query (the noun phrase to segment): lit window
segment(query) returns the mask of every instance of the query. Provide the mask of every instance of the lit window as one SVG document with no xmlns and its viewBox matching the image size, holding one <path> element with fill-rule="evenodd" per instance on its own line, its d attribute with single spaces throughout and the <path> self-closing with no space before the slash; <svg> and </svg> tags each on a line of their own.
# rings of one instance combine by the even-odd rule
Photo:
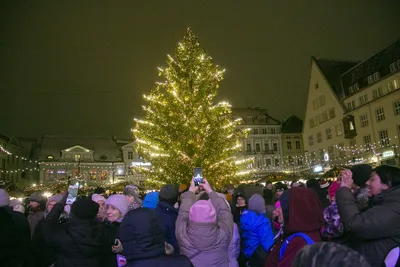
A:
<svg viewBox="0 0 400 267">
<path fill-rule="evenodd" d="M 365 135 L 367 136 L 363 136 L 364 147 L 365 145 L 367 148 L 368 149 L 370 147 L 371 143 L 371 136 L 369 135 Z"/>
<path fill-rule="evenodd" d="M 380 78 L 380 73 L 379 72 L 375 72 L 373 75 L 374 81 L 378 81 Z"/>
<path fill-rule="evenodd" d="M 373 75 L 371 75 L 367 77 L 368 84 L 372 84 L 374 82 Z"/>
<path fill-rule="evenodd" d="M 394 114 L 397 115 L 395 116 L 400 115 L 400 100 L 399 100 L 395 102 L 394 105 Z"/>
<path fill-rule="evenodd" d="M 292 149 L 292 142 L 291 141 L 287 141 L 287 149 L 290 150 Z"/>
<path fill-rule="evenodd" d="M 349 127 L 352 132 L 355 128 L 354 125 L 352 121 L 349 122 Z"/>
<path fill-rule="evenodd" d="M 395 61 L 394 63 L 390 64 L 390 72 L 393 73 L 393 72 L 397 71 L 398 67 Z"/>
<path fill-rule="evenodd" d="M 399 89 L 399 84 L 397 80 L 396 79 L 388 83 L 388 92 L 391 92 L 395 90 Z"/>
<path fill-rule="evenodd" d="M 133 151 L 128 151 L 128 159 L 131 160 L 133 159 Z"/>
<path fill-rule="evenodd" d="M 77 161 L 79 161 L 81 157 L 81 155 L 79 154 L 75 154 L 74 156 L 74 160 Z"/>
<path fill-rule="evenodd" d="M 51 155 L 49 155 L 45 158 L 49 159 L 53 159 L 55 158 Z"/>
<path fill-rule="evenodd" d="M 332 133 L 331 128 L 327 128 L 326 130 L 325 128 L 326 139 L 328 140 L 332 139 Z"/>
</svg>

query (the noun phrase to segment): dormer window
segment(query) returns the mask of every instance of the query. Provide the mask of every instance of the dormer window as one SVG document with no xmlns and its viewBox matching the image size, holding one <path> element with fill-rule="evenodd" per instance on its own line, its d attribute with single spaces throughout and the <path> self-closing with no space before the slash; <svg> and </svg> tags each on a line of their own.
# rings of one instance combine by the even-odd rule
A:
<svg viewBox="0 0 400 267">
<path fill-rule="evenodd" d="M 374 80 L 375 82 L 379 80 L 380 78 L 380 73 L 379 72 L 375 72 L 373 75 Z"/>
<path fill-rule="evenodd" d="M 74 157 L 74 161 L 80 161 L 81 155 L 79 154 L 75 154 Z"/>
<path fill-rule="evenodd" d="M 48 159 L 53 159 L 55 158 L 51 155 L 49 155 L 45 158 Z"/>
</svg>

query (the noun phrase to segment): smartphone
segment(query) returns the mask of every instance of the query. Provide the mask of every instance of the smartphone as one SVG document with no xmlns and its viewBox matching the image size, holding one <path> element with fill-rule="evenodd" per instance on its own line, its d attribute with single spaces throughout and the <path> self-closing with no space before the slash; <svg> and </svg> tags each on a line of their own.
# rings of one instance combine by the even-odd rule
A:
<svg viewBox="0 0 400 267">
<path fill-rule="evenodd" d="M 202 168 L 197 167 L 195 168 L 194 169 L 194 182 L 195 186 L 199 186 L 199 184 L 203 183 L 203 177 Z"/>
<path fill-rule="evenodd" d="M 70 185 L 68 189 L 68 195 L 67 199 L 66 204 L 70 205 L 75 202 L 76 199 L 78 195 L 78 190 L 79 186 L 75 185 Z"/>
</svg>

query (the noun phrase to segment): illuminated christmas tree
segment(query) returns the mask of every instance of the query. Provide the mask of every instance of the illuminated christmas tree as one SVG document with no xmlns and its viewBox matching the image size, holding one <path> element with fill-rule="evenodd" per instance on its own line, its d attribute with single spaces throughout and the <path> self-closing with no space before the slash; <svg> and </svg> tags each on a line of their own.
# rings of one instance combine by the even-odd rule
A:
<svg viewBox="0 0 400 267">
<path fill-rule="evenodd" d="M 179 43 L 174 57 L 168 55 L 167 67 L 159 69 L 159 76 L 163 78 L 162 82 L 157 82 L 155 88 L 151 90 L 150 94 L 144 96 L 147 103 L 143 108 L 145 112 L 145 120 L 135 119 L 136 123 L 133 131 L 136 142 L 135 149 L 144 159 L 152 164 L 152 169 L 138 168 L 140 172 L 144 174 L 151 180 L 166 183 L 188 183 L 193 175 L 193 168 L 202 167 L 204 176 L 213 185 L 217 187 L 230 183 L 237 183 L 252 172 L 246 168 L 252 159 L 244 160 L 238 160 L 235 155 L 241 150 L 240 138 L 247 133 L 234 129 L 240 123 L 240 119 L 232 121 L 231 106 L 226 102 L 215 104 L 214 100 L 218 93 L 219 83 L 223 78 L 224 70 L 213 64 L 211 57 L 207 55 L 201 47 L 196 36 L 188 29 L 183 41 Z"/>
</svg>

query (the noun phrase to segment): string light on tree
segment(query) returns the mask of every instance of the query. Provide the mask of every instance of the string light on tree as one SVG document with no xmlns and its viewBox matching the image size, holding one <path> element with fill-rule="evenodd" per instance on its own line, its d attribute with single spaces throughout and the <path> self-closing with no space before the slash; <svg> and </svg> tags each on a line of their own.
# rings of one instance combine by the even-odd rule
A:
<svg viewBox="0 0 400 267">
<path fill-rule="evenodd" d="M 135 149 L 144 159 L 152 164 L 152 169 L 136 167 L 138 171 L 155 181 L 166 183 L 188 183 L 193 173 L 193 168 L 202 166 L 205 177 L 215 186 L 223 185 L 227 183 L 236 182 L 241 178 L 251 175 L 252 171 L 247 169 L 248 162 L 238 162 L 235 156 L 240 150 L 239 138 L 246 136 L 245 130 L 235 132 L 235 127 L 241 124 L 240 120 L 232 121 L 230 104 L 226 102 L 215 104 L 214 100 L 218 93 L 219 83 L 223 78 L 224 70 L 217 65 L 213 64 L 211 57 L 207 55 L 201 47 L 196 36 L 188 29 L 183 41 L 179 43 L 174 57 L 167 55 L 167 67 L 158 67 L 159 75 L 163 80 L 155 84 L 155 88 L 148 95 L 143 96 L 147 103 L 143 107 L 145 118 L 140 120 L 135 118 L 136 125 L 132 131 L 136 140 Z"/>
</svg>

